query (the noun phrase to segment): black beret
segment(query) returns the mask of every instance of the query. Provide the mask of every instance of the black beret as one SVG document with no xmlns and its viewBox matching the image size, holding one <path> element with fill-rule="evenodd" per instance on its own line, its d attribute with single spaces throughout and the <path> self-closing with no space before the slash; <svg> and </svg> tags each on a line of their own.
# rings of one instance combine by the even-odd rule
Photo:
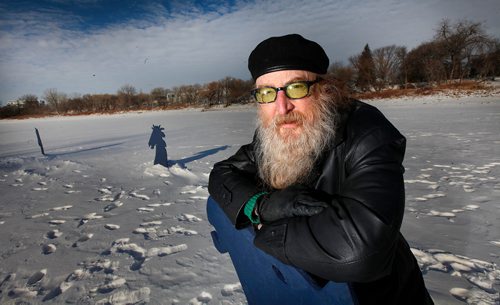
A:
<svg viewBox="0 0 500 305">
<path fill-rule="evenodd" d="M 248 67 L 254 80 L 266 73 L 283 70 L 304 70 L 320 74 L 326 74 L 329 64 L 329 59 L 322 47 L 318 43 L 308 40 L 297 34 L 290 34 L 285 36 L 275 37 L 271 37 L 261 42 L 251 53 L 248 60 Z"/>
</svg>

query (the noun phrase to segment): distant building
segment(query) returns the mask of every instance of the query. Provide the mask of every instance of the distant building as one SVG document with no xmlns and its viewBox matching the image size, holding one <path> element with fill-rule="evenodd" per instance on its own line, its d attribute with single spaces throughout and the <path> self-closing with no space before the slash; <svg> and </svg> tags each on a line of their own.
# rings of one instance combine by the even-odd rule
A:
<svg viewBox="0 0 500 305">
<path fill-rule="evenodd" d="M 11 101 L 7 102 L 6 106 L 13 106 L 21 108 L 23 108 L 25 104 L 25 101 L 23 100 L 17 99 L 19 100 Z"/>
</svg>

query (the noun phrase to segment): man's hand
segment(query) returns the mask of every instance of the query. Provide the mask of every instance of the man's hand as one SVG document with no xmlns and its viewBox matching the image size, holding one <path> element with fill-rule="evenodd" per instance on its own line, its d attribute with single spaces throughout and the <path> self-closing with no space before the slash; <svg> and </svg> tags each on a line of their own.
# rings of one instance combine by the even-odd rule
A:
<svg viewBox="0 0 500 305">
<path fill-rule="evenodd" d="M 262 223 L 270 223 L 281 219 L 299 216 L 311 216 L 322 212 L 324 208 L 328 207 L 327 203 L 319 199 L 318 196 L 313 193 L 313 190 L 300 186 L 292 186 L 284 189 L 275 191 L 261 197 L 257 205 L 256 210 Z"/>
</svg>

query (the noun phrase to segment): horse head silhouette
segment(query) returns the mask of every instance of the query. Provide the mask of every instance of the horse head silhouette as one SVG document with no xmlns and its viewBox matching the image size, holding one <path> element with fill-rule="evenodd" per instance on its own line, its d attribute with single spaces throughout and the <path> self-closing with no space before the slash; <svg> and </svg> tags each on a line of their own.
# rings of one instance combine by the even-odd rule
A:
<svg viewBox="0 0 500 305">
<path fill-rule="evenodd" d="M 165 136 L 164 131 L 163 133 L 164 128 L 159 125 L 153 125 L 152 128 L 152 132 L 150 138 L 148 142 L 149 147 L 152 149 L 156 146 L 161 146 L 165 147 L 166 145 L 165 141 L 163 139 Z"/>
<path fill-rule="evenodd" d="M 166 147 L 166 143 L 163 138 L 165 138 L 165 133 L 162 131 L 165 129 L 160 126 L 162 125 L 157 125 L 157 126 L 153 124 L 152 128 L 152 132 L 150 138 L 148 142 L 148 146 L 152 149 L 156 147 L 156 152 L 154 162 L 155 165 L 160 164 L 168 168 L 168 161 Z"/>
</svg>

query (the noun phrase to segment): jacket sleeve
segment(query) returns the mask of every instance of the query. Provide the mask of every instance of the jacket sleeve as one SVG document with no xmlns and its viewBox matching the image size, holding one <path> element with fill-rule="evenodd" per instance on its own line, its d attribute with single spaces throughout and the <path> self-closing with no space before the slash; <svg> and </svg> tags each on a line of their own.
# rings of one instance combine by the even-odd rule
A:
<svg viewBox="0 0 500 305">
<path fill-rule="evenodd" d="M 264 227 L 258 231 L 254 242 L 259 248 L 276 257 L 285 263 L 293 265 L 322 278 L 340 282 L 367 282 L 375 280 L 390 273 L 404 210 L 404 185 L 402 164 L 405 148 L 406 139 L 395 130 L 388 136 L 387 131 L 379 128 L 371 131 L 361 137 L 352 144 L 345 157 L 345 179 L 338 194 L 330 195 L 326 199 L 331 206 L 321 213 L 311 217 L 300 217 L 292 218 Z"/>
<path fill-rule="evenodd" d="M 210 194 L 221 207 L 238 230 L 250 223 L 248 219 L 243 213 L 244 204 L 261 189 L 259 181 L 257 177 L 257 168 L 255 162 L 253 147 L 254 143 L 242 146 L 236 153 L 228 159 L 215 164 L 210 174 L 208 190 Z"/>
</svg>

